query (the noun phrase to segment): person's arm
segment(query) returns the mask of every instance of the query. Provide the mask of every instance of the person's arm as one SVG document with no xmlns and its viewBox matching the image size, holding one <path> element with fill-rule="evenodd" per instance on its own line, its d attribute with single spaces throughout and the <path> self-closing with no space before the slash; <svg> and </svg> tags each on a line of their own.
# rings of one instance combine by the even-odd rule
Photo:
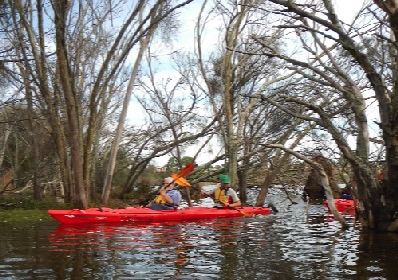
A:
<svg viewBox="0 0 398 280">
<path fill-rule="evenodd" d="M 174 200 L 168 195 L 166 193 L 166 188 L 162 187 L 159 192 L 162 196 L 165 201 L 170 204 L 174 204 Z"/>
<path fill-rule="evenodd" d="M 237 193 L 232 189 L 229 189 L 228 191 L 231 196 L 233 200 L 233 203 L 229 204 L 228 202 L 227 205 L 227 206 L 232 207 L 237 207 L 241 206 L 241 202 L 239 198 L 238 197 Z"/>
<path fill-rule="evenodd" d="M 241 201 L 239 200 L 233 203 L 228 205 L 230 207 L 240 207 L 241 205 Z"/>
<path fill-rule="evenodd" d="M 167 203 L 172 204 L 173 204 L 173 199 L 169 196 L 166 194 L 166 189 L 163 185 L 159 190 L 159 195 L 163 196 L 162 197 Z M 152 200 L 152 201 L 145 206 L 145 207 L 149 208 L 154 202 L 154 200 Z"/>
<path fill-rule="evenodd" d="M 177 195 L 176 201 L 178 201 L 174 204 L 179 205 L 182 199 L 182 196 L 180 192 L 178 190 Z"/>
<path fill-rule="evenodd" d="M 201 193 L 201 196 L 205 198 L 208 197 L 214 198 L 214 193 L 216 189 L 216 186 L 215 188 L 207 190 L 208 191 L 201 190 L 200 195 Z"/>
<path fill-rule="evenodd" d="M 205 198 L 210 197 L 214 196 L 213 195 L 213 193 L 209 193 L 202 190 L 201 191 L 201 197 Z"/>
</svg>

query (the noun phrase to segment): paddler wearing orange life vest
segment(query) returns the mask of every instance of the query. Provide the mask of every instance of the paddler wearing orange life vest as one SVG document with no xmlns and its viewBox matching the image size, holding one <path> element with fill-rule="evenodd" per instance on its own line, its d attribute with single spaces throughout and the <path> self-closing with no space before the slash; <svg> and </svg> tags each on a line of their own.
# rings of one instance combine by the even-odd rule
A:
<svg viewBox="0 0 398 280">
<path fill-rule="evenodd" d="M 232 208 L 241 206 L 241 201 L 240 201 L 238 196 L 234 189 L 230 188 L 229 183 L 230 185 L 230 180 L 228 175 L 221 175 L 220 178 L 220 183 L 216 189 L 214 191 L 208 192 L 201 191 L 201 195 L 204 197 L 210 197 L 213 199 L 216 208 L 230 207 Z"/>
<path fill-rule="evenodd" d="M 146 206 L 147 207 L 154 210 L 169 210 L 176 209 L 178 206 L 181 200 L 181 195 L 179 191 L 175 189 L 174 190 L 175 183 L 174 185 L 174 180 L 172 177 L 168 177 L 163 180 L 163 184 L 159 191 L 159 195 L 156 196 L 155 199 Z"/>
</svg>

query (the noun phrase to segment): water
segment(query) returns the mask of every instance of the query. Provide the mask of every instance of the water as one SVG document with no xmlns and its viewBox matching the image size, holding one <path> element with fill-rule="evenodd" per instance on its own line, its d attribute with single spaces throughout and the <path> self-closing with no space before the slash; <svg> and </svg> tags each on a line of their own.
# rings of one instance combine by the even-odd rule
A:
<svg viewBox="0 0 398 280">
<path fill-rule="evenodd" d="M 287 200 L 277 202 L 279 213 L 265 216 L 169 223 L 165 224 L 141 224 L 89 225 L 81 226 L 61 225 L 57 222 L 44 222 L 28 227 L 15 227 L 5 224 L 0 224 L 1 239 L 0 246 L 0 279 L 374 279 L 396 279 L 398 272 L 398 234 L 386 234 L 362 233 L 359 226 L 351 215 L 345 216 L 351 226 L 349 230 L 341 230 L 340 224 L 332 219 L 322 205 L 309 205 L 307 216 L 306 206 L 298 199 L 294 199 L 300 203 L 291 205 Z"/>
</svg>

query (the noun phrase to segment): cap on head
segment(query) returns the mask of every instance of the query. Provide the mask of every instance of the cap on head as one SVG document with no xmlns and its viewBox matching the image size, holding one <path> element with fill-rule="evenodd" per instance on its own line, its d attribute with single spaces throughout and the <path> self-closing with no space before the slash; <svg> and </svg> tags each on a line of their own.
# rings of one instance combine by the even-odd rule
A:
<svg viewBox="0 0 398 280">
<path fill-rule="evenodd" d="M 220 178 L 221 183 L 228 184 L 230 183 L 230 180 L 228 175 L 221 175 Z"/>
<path fill-rule="evenodd" d="M 175 180 L 171 177 L 166 177 L 168 178 L 165 178 L 163 182 L 167 184 L 173 183 L 174 181 Z"/>
</svg>

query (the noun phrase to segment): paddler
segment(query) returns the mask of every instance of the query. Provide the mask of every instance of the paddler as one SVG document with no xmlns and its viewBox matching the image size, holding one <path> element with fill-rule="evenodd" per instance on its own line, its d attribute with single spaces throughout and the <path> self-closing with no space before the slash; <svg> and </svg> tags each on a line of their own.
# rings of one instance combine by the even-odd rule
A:
<svg viewBox="0 0 398 280">
<path fill-rule="evenodd" d="M 234 189 L 230 188 L 229 183 L 230 185 L 230 180 L 228 175 L 221 175 L 220 178 L 220 183 L 216 189 L 212 192 L 206 192 L 202 191 L 201 194 L 204 197 L 211 197 L 213 200 L 215 204 L 214 208 L 221 208 L 228 207 L 232 208 L 241 206 L 241 201 L 240 201 L 238 196 Z"/>
<path fill-rule="evenodd" d="M 145 206 L 147 207 L 154 210 L 169 210 L 176 209 L 178 206 L 181 200 L 181 195 L 179 191 L 175 189 L 174 190 L 175 185 L 174 180 L 172 177 L 168 177 L 163 180 L 163 182 L 162 186 L 159 191 L 159 195 L 156 196 L 154 200 L 147 205 Z"/>
</svg>

